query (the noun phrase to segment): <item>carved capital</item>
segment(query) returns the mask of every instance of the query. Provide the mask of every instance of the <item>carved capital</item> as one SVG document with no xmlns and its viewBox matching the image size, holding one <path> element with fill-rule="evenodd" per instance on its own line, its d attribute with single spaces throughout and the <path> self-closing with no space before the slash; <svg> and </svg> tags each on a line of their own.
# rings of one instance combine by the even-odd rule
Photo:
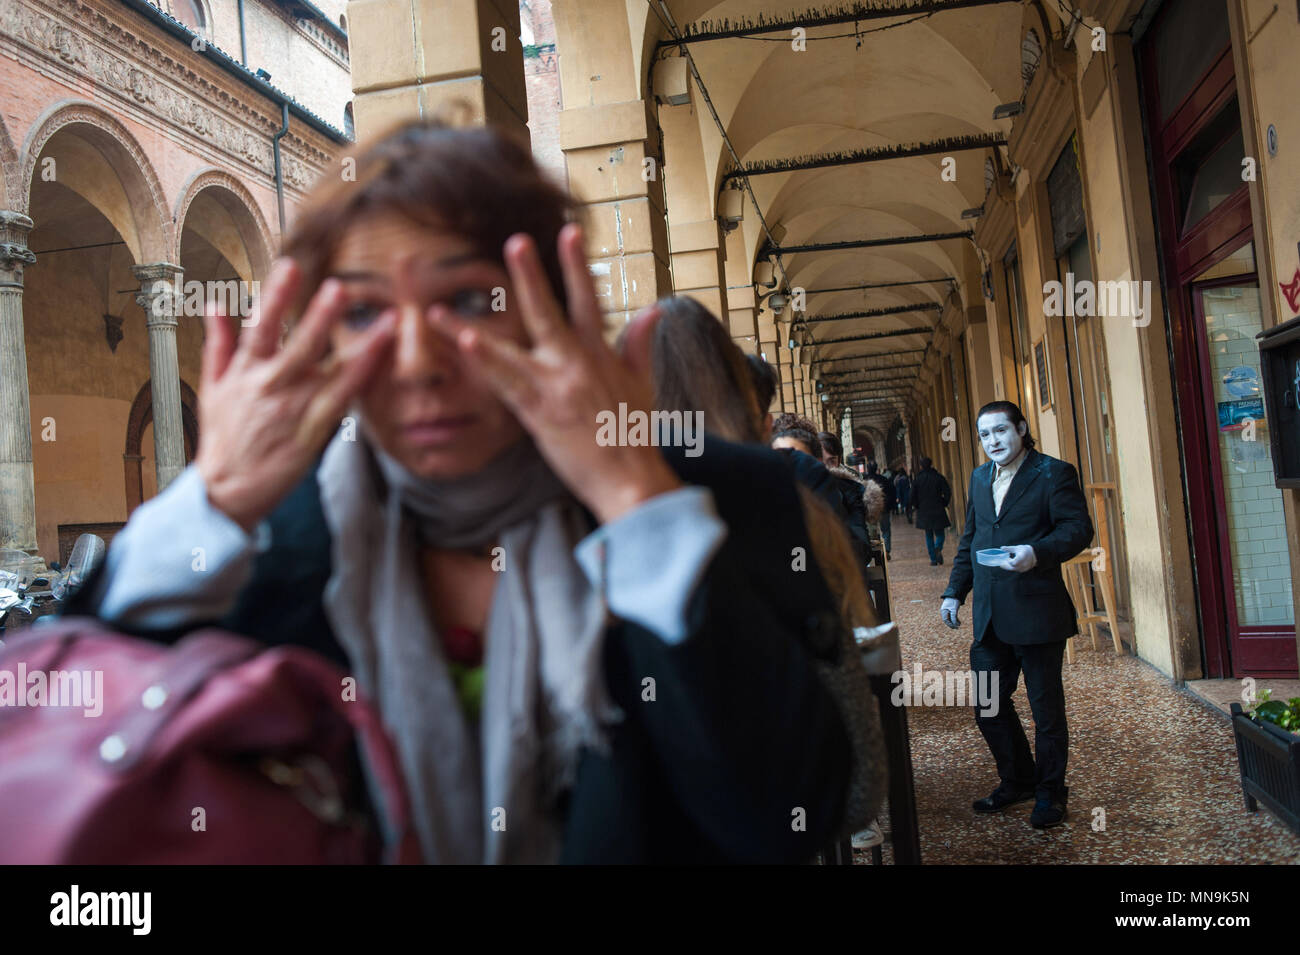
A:
<svg viewBox="0 0 1300 955">
<path fill-rule="evenodd" d="M 183 296 L 182 280 L 183 268 L 170 263 L 153 263 L 133 267 L 132 272 L 141 285 L 140 292 L 135 296 L 137 304 L 145 311 L 148 327 L 163 326 L 175 327 Z"/>
<path fill-rule="evenodd" d="M 23 282 L 23 274 L 25 267 L 32 265 L 36 262 L 36 256 L 26 245 L 27 237 L 33 227 L 33 221 L 26 216 L 12 211 L 0 211 L 0 285 L 11 287 L 21 287 Z"/>
</svg>

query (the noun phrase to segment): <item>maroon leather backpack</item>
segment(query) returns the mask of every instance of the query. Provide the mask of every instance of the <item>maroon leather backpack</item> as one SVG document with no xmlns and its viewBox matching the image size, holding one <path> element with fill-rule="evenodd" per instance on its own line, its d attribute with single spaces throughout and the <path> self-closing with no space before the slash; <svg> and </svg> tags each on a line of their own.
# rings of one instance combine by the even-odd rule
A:
<svg viewBox="0 0 1300 955">
<path fill-rule="evenodd" d="M 292 647 L 267 648 L 247 639 L 216 630 L 199 631 L 171 647 L 116 634 L 89 619 L 72 618 L 11 637 L 0 654 L 0 863 L 74 864 L 367 863 L 420 861 L 397 759 L 371 703 L 350 696 L 343 671 L 308 650 Z"/>
</svg>

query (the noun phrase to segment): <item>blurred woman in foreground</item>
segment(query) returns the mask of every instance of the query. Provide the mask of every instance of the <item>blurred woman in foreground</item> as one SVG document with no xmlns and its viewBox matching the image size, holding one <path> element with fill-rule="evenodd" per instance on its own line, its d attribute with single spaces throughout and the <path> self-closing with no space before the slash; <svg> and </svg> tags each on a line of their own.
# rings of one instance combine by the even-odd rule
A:
<svg viewBox="0 0 1300 955">
<path fill-rule="evenodd" d="M 700 459 L 648 446 L 609 445 L 597 439 L 600 412 L 650 408 L 649 343 L 656 315 L 644 312 L 629 325 L 625 357 L 609 349 L 569 198 L 545 180 L 525 147 L 493 129 L 451 129 L 423 122 L 401 127 L 363 150 L 354 182 L 327 182 L 302 212 L 263 290 L 256 322 L 239 334 L 220 316 L 208 317 L 199 412 L 201 441 L 196 462 L 164 492 L 135 512 L 83 600 L 112 626 L 168 640 L 208 623 L 272 643 L 304 644 L 344 665 L 378 706 L 401 759 L 424 857 L 427 862 L 795 861 L 810 858 L 840 826 L 850 763 L 845 727 L 813 667 L 822 639 L 809 625 L 833 608 L 820 576 L 790 570 L 789 549 L 807 541 L 794 484 L 780 463 L 712 439 Z M 191 572 L 194 547 L 205 549 L 207 572 Z"/>
</svg>

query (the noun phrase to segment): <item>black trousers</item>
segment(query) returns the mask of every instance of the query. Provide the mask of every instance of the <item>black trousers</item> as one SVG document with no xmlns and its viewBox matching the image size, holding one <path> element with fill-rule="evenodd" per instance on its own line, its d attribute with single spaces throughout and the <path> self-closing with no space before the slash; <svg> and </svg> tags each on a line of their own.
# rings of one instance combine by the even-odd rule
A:
<svg viewBox="0 0 1300 955">
<path fill-rule="evenodd" d="M 982 640 L 973 643 L 970 653 L 971 666 L 980 687 L 979 672 L 997 673 L 997 715 L 983 715 L 978 705 L 975 710 L 976 722 L 992 753 L 1003 788 L 1018 791 L 1035 791 L 1039 799 L 1065 800 L 1065 778 L 1068 754 L 1068 740 L 1062 670 L 1065 642 L 1028 645 L 1010 645 L 999 640 L 990 625 Z M 1011 700 L 1022 671 L 1035 727 L 1034 756 Z"/>
</svg>

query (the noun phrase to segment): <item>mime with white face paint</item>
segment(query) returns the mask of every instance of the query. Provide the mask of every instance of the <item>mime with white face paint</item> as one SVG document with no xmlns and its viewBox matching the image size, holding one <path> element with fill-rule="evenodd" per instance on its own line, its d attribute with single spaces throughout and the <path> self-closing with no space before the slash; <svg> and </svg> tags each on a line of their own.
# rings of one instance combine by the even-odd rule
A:
<svg viewBox="0 0 1300 955">
<path fill-rule="evenodd" d="M 1061 565 L 1091 544 L 1093 528 L 1075 466 L 1037 451 L 1020 408 L 1010 401 L 995 401 L 980 408 L 976 430 L 989 461 L 972 471 L 965 525 L 940 609 L 947 626 L 959 628 L 958 607 L 974 592 L 971 667 L 977 676 L 988 671 L 1000 697 L 993 713 L 977 705 L 975 719 L 995 758 L 1000 784 L 989 796 L 974 801 L 972 809 L 980 813 L 1000 812 L 1016 803 L 1035 800 L 1030 820 L 1035 829 L 1056 826 L 1065 821 L 1068 790 L 1065 784 L 1068 742 L 1062 672 L 1065 642 L 1077 632 L 1075 611 L 1061 575 Z M 1011 699 L 1022 671 L 1035 725 L 1035 746 L 1032 754 Z"/>
</svg>

